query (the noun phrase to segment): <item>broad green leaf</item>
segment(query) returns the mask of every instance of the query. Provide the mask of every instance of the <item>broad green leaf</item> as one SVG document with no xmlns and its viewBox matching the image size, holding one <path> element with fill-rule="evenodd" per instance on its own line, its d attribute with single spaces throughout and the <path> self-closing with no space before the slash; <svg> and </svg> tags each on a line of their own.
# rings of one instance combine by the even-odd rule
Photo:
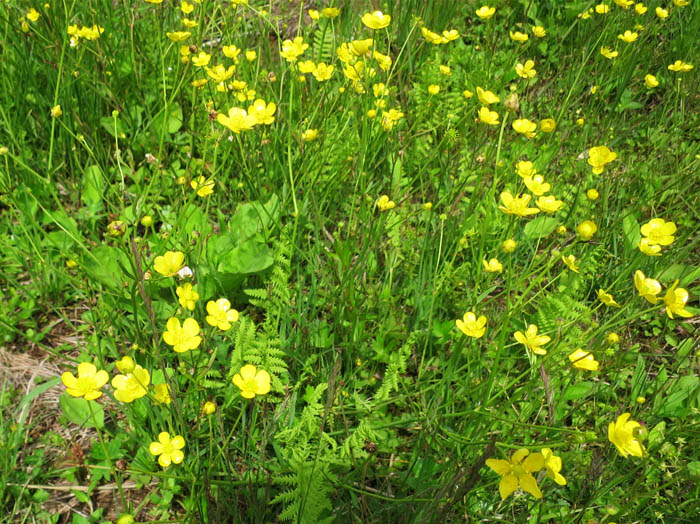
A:
<svg viewBox="0 0 700 524">
<path fill-rule="evenodd" d="M 59 403 L 64 414 L 69 421 L 77 425 L 90 428 L 93 427 L 104 428 L 104 411 L 101 405 L 93 401 L 88 401 L 80 397 L 72 397 L 66 393 L 63 393 L 60 398 Z M 87 403 L 92 402 L 92 407 Z"/>
<path fill-rule="evenodd" d="M 584 381 L 572 385 L 567 388 L 562 395 L 561 400 L 566 401 L 573 401 L 578 400 L 583 398 L 590 393 L 594 386 L 594 383 L 589 381 Z"/>
<path fill-rule="evenodd" d="M 635 216 L 630 214 L 629 214 L 624 217 L 622 225 L 625 238 L 625 244 L 627 251 L 633 252 L 637 247 L 641 238 L 640 227 Z"/>
<path fill-rule="evenodd" d="M 104 180 L 100 167 L 92 165 L 85 169 L 82 179 L 81 192 L 81 200 L 91 213 L 95 213 L 99 211 L 103 208 Z"/>
<path fill-rule="evenodd" d="M 154 117 L 151 123 L 152 129 L 157 136 L 161 135 L 163 130 L 170 134 L 176 133 L 181 128 L 183 121 L 183 115 L 181 107 L 177 104 L 173 104 L 168 107 L 167 113 L 164 108 Z"/>
<path fill-rule="evenodd" d="M 129 267 L 129 262 L 125 254 L 119 249 L 109 246 L 100 246 L 83 256 L 82 263 L 85 271 L 89 277 L 96 280 L 105 285 L 115 288 L 120 288 L 125 280 L 125 276 L 120 266 Z"/>
<path fill-rule="evenodd" d="M 526 224 L 524 228 L 524 233 L 526 237 L 532 240 L 547 236 L 552 233 L 557 226 L 559 222 L 558 220 L 552 217 L 537 217 Z"/>
</svg>

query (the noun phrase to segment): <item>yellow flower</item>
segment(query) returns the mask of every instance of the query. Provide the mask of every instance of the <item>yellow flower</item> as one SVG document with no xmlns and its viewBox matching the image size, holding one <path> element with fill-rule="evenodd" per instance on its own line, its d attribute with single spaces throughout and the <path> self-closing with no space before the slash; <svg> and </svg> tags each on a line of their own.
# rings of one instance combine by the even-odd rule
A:
<svg viewBox="0 0 700 524">
<path fill-rule="evenodd" d="M 452 41 L 457 39 L 460 35 L 459 33 L 456 29 L 453 29 L 449 30 L 444 30 L 442 34 L 444 40 L 448 41 Z"/>
<path fill-rule="evenodd" d="M 166 330 L 163 334 L 163 339 L 166 344 L 173 346 L 174 351 L 178 353 L 184 352 L 195 349 L 200 345 L 201 341 L 200 332 L 200 328 L 196 320 L 192 318 L 186 318 L 181 327 L 179 319 L 172 317 L 167 321 Z"/>
<path fill-rule="evenodd" d="M 660 256 L 661 252 L 661 246 L 657 244 L 651 244 L 648 238 L 644 237 L 639 241 L 638 247 L 642 253 L 648 256 Z"/>
<path fill-rule="evenodd" d="M 587 220 L 577 225 L 576 230 L 582 241 L 586 241 L 590 240 L 597 231 L 598 228 L 594 222 L 590 220 Z"/>
<path fill-rule="evenodd" d="M 540 196 L 535 202 L 536 206 L 542 211 L 546 213 L 554 213 L 560 209 L 564 202 L 559 200 L 554 196 L 550 195 L 548 196 Z"/>
<path fill-rule="evenodd" d="M 63 114 L 62 109 L 60 105 L 55 105 L 57 106 L 52 107 L 50 111 L 50 113 L 53 118 L 57 118 L 61 116 Z"/>
<path fill-rule="evenodd" d="M 382 113 L 382 117 L 381 124 L 384 130 L 388 130 L 392 129 L 397 122 L 404 117 L 404 113 L 399 110 L 395 109 L 390 109 L 388 112 L 384 111 Z"/>
<path fill-rule="evenodd" d="M 517 242 L 514 239 L 511 238 L 504 240 L 501 246 L 502 250 L 507 253 L 511 253 L 515 250 L 517 246 Z"/>
<path fill-rule="evenodd" d="M 614 0 L 614 3 L 618 6 L 624 9 L 628 8 L 634 4 L 634 0 Z"/>
<path fill-rule="evenodd" d="M 303 132 L 301 136 L 302 138 L 305 142 L 310 142 L 314 140 L 318 137 L 318 129 L 308 129 L 304 131 Z"/>
<path fill-rule="evenodd" d="M 261 99 L 256 99 L 251 106 L 248 107 L 248 115 L 252 116 L 256 121 L 257 124 L 269 125 L 274 123 L 274 115 L 277 108 L 274 102 L 267 103 Z"/>
<path fill-rule="evenodd" d="M 607 14 L 610 10 L 610 6 L 606 4 L 599 4 L 595 6 L 595 12 L 598 14 Z"/>
<path fill-rule="evenodd" d="M 619 39 L 625 42 L 630 43 L 636 41 L 638 37 L 638 33 L 637 32 L 633 32 L 629 30 L 627 30 L 623 33 L 618 35 L 618 39 Z"/>
<path fill-rule="evenodd" d="M 486 20 L 490 19 L 495 13 L 496 10 L 495 7 L 492 7 L 485 5 L 475 11 L 476 15 L 481 19 Z"/>
<path fill-rule="evenodd" d="M 518 215 L 516 216 L 523 217 L 539 213 L 541 211 L 536 208 L 529 208 L 528 205 L 532 195 L 526 194 L 515 197 L 508 191 L 505 191 L 500 194 L 500 198 L 503 204 L 504 205 L 499 205 L 499 209 L 506 214 Z"/>
<path fill-rule="evenodd" d="M 492 111 L 486 106 L 482 106 L 478 111 L 478 115 L 479 121 L 485 124 L 490 125 L 498 125 L 500 122 L 498 112 Z"/>
<path fill-rule="evenodd" d="M 593 169 L 593 174 L 598 174 L 602 173 L 606 165 L 607 164 L 613 161 L 617 158 L 617 154 L 609 149 L 607 146 L 598 146 L 588 149 L 588 163 Z"/>
<path fill-rule="evenodd" d="M 534 453 L 530 455 L 528 450 L 523 448 L 518 450 L 511 456 L 509 460 L 489 459 L 486 460 L 486 465 L 502 477 L 499 484 L 499 492 L 503 501 L 519 488 L 520 488 L 537 498 L 542 498 L 542 494 L 532 473 L 539 471 L 545 466 L 544 461 L 544 456 L 540 453 Z"/>
<path fill-rule="evenodd" d="M 674 63 L 668 66 L 668 70 L 676 72 L 687 72 L 693 69 L 694 66 L 692 64 L 684 62 L 680 60 L 676 60 Z"/>
<path fill-rule="evenodd" d="M 302 61 L 298 63 L 298 68 L 300 73 L 304 74 L 308 73 L 312 73 L 315 70 L 316 66 L 312 60 L 305 60 L 307 61 Z"/>
<path fill-rule="evenodd" d="M 383 14 L 381 11 L 375 11 L 371 13 L 366 13 L 362 16 L 361 20 L 364 25 L 369 28 L 375 30 L 386 28 L 390 24 L 391 20 L 391 16 Z"/>
<path fill-rule="evenodd" d="M 214 181 L 203 176 L 199 176 L 197 180 L 192 180 L 190 183 L 191 187 L 196 191 L 197 195 L 201 197 L 205 197 L 211 195 L 214 191 Z"/>
<path fill-rule="evenodd" d="M 387 195 L 382 195 L 377 199 L 376 205 L 380 211 L 387 211 L 393 209 L 395 206 L 395 202 L 391 200 Z"/>
<path fill-rule="evenodd" d="M 522 78 L 526 78 L 527 79 L 535 77 L 537 73 L 534 67 L 535 64 L 533 60 L 526 60 L 525 64 L 519 63 L 516 64 L 515 69 L 516 73 Z"/>
<path fill-rule="evenodd" d="M 634 276 L 634 284 L 640 296 L 652 304 L 655 304 L 659 301 L 657 296 L 661 291 L 661 284 L 656 280 L 651 278 L 647 278 L 641 270 L 636 270 Z"/>
<path fill-rule="evenodd" d="M 162 255 L 156 257 L 154 261 L 154 270 L 166 277 L 174 276 L 184 265 L 184 253 L 177 251 L 169 251 Z"/>
<path fill-rule="evenodd" d="M 602 303 L 609 306 L 621 307 L 614 299 L 612 295 L 606 292 L 602 289 L 597 290 L 597 296 Z"/>
<path fill-rule="evenodd" d="M 512 128 L 518 133 L 523 135 L 527 138 L 530 139 L 535 136 L 535 132 L 537 128 L 537 124 L 527 119 L 516 119 L 512 124 Z"/>
<path fill-rule="evenodd" d="M 180 435 L 175 436 L 171 440 L 169 432 L 161 432 L 158 436 L 158 442 L 152 442 L 149 447 L 150 454 L 158 457 L 158 462 L 163 468 L 167 468 L 172 464 L 178 464 L 182 462 L 184 458 L 184 454 L 181 450 L 185 445 L 185 439 Z"/>
<path fill-rule="evenodd" d="M 245 51 L 245 56 L 247 61 L 250 62 L 254 62 L 257 58 L 257 53 L 255 50 L 249 49 Z"/>
<path fill-rule="evenodd" d="M 465 89 L 462 93 L 465 99 L 469 99 L 473 97 L 474 93 L 472 91 L 468 90 Z"/>
<path fill-rule="evenodd" d="M 321 12 L 322 15 L 327 18 L 334 18 L 338 16 L 340 12 L 340 9 L 333 7 L 327 7 L 329 8 L 324 8 Z"/>
<path fill-rule="evenodd" d="M 599 197 L 599 193 L 595 188 L 587 189 L 586 196 L 589 200 L 594 201 L 598 199 Z"/>
<path fill-rule="evenodd" d="M 251 399 L 258 395 L 264 395 L 270 392 L 270 376 L 268 372 L 264 370 L 259 370 L 253 365 L 248 364 L 243 366 L 238 373 L 233 376 L 232 381 L 241 391 L 241 395 L 245 398 Z"/>
<path fill-rule="evenodd" d="M 374 51 L 372 56 L 377 62 L 380 68 L 384 71 L 388 71 L 391 67 L 392 63 L 392 59 L 389 55 L 385 55 L 376 51 Z"/>
<path fill-rule="evenodd" d="M 309 9 L 308 12 L 310 18 L 315 21 L 320 19 L 320 14 L 318 10 L 313 9 Z"/>
<path fill-rule="evenodd" d="M 128 355 L 123 357 L 115 363 L 118 370 L 122 373 L 130 373 L 134 370 L 136 365 L 132 358 Z"/>
<path fill-rule="evenodd" d="M 566 256 L 562 256 L 561 259 L 564 264 L 572 271 L 579 273 L 579 269 L 576 265 L 576 257 L 573 255 L 570 255 Z"/>
<path fill-rule="evenodd" d="M 317 64 L 315 68 L 312 72 L 313 76 L 315 77 L 317 81 L 325 81 L 330 79 L 334 71 L 335 67 L 334 65 L 328 65 L 322 62 Z"/>
<path fill-rule="evenodd" d="M 519 161 L 516 165 L 516 169 L 517 173 L 521 178 L 525 178 L 534 176 L 537 174 L 535 169 L 533 163 L 529 161 Z"/>
<path fill-rule="evenodd" d="M 101 387 L 105 385 L 109 379 L 108 373 L 104 370 L 98 370 L 92 363 L 86 362 L 82 362 L 77 366 L 78 375 L 77 379 L 71 372 L 64 372 L 61 377 L 63 383 L 66 387 L 66 392 L 73 397 L 83 397 L 87 400 L 93 400 L 102 396 Z"/>
<path fill-rule="evenodd" d="M 438 45 L 447 43 L 447 40 L 442 36 L 429 30 L 429 29 L 425 27 L 421 27 L 421 32 L 423 36 L 426 41 L 435 45 Z"/>
<path fill-rule="evenodd" d="M 619 55 L 619 52 L 611 49 L 611 48 L 604 46 L 602 46 L 600 52 L 605 58 L 609 59 L 613 59 Z"/>
<path fill-rule="evenodd" d="M 434 95 L 438 94 L 440 90 L 440 86 L 438 85 L 432 84 L 428 86 L 428 92 L 430 95 Z"/>
<path fill-rule="evenodd" d="M 124 235 L 126 231 L 126 226 L 124 222 L 120 220 L 114 220 L 107 225 L 107 233 L 109 236 L 116 237 Z"/>
<path fill-rule="evenodd" d="M 538 38 L 542 38 L 546 36 L 546 31 L 544 27 L 540 26 L 533 26 L 532 31 L 534 36 Z"/>
<path fill-rule="evenodd" d="M 660 84 L 659 83 L 657 79 L 654 75 L 649 74 L 645 75 L 644 80 L 646 86 L 651 89 L 656 87 Z"/>
<path fill-rule="evenodd" d="M 174 42 L 179 42 L 183 41 L 187 39 L 191 36 L 191 32 L 187 31 L 177 31 L 175 32 L 167 32 L 166 35 L 168 38 Z"/>
<path fill-rule="evenodd" d="M 207 323 L 223 331 L 229 330 L 232 326 L 232 322 L 237 322 L 239 318 L 239 312 L 235 309 L 231 309 L 231 305 L 229 300 L 225 298 L 221 298 L 215 301 L 209 301 L 206 306 L 207 313 L 206 320 Z"/>
<path fill-rule="evenodd" d="M 550 118 L 548 118 L 541 121 L 540 122 L 540 128 L 542 132 L 549 133 L 554 131 L 556 127 L 556 121 Z"/>
<path fill-rule="evenodd" d="M 674 5 L 678 7 L 683 7 L 689 5 L 689 0 L 673 0 Z"/>
<path fill-rule="evenodd" d="M 185 0 L 181 2 L 180 8 L 183 14 L 187 14 L 191 13 L 194 9 L 194 5 L 189 3 Z"/>
<path fill-rule="evenodd" d="M 636 5 L 635 3 L 635 10 L 637 14 L 642 15 L 646 13 L 648 9 L 645 5 L 641 3 L 637 3 Z"/>
<path fill-rule="evenodd" d="M 547 192 L 551 189 L 551 185 L 549 183 L 545 182 L 543 176 L 539 174 L 535 174 L 537 175 L 524 177 L 524 182 L 529 191 L 530 191 L 536 196 L 540 196 Z"/>
<path fill-rule="evenodd" d="M 685 306 L 690 296 L 685 288 L 676 288 L 680 280 L 676 280 L 672 286 L 667 291 L 664 297 L 664 302 L 666 306 L 666 312 L 669 318 L 674 319 L 673 314 L 683 317 L 688 318 L 693 316 L 693 314 L 685 309 Z"/>
<path fill-rule="evenodd" d="M 641 227 L 641 234 L 648 239 L 648 244 L 666 246 L 672 244 L 675 238 L 674 236 L 673 236 L 677 229 L 675 223 L 671 222 L 672 221 L 667 222 L 663 219 L 659 218 L 653 218 Z"/>
<path fill-rule="evenodd" d="M 541 451 L 544 461 L 544 466 L 546 470 L 547 477 L 553 480 L 560 485 L 566 485 L 566 480 L 560 473 L 562 466 L 562 461 L 560 457 L 554 455 L 550 448 L 543 448 Z"/>
<path fill-rule="evenodd" d="M 577 349 L 568 356 L 570 361 L 575 368 L 584 370 L 593 371 L 597 371 L 599 368 L 599 362 L 595 360 L 594 356 L 592 354 L 581 349 Z"/>
<path fill-rule="evenodd" d="M 534 324 L 529 324 L 525 332 L 517 331 L 515 332 L 514 337 L 516 341 L 524 345 L 534 353 L 540 355 L 546 355 L 547 351 L 541 347 L 551 341 L 550 337 L 546 335 L 538 335 L 538 327 Z"/>
<path fill-rule="evenodd" d="M 477 96 L 479 100 L 483 105 L 488 106 L 499 102 L 500 98 L 491 91 L 482 89 L 481 87 L 477 87 Z"/>
<path fill-rule="evenodd" d="M 484 335 L 486 328 L 485 328 L 487 321 L 486 317 L 482 315 L 477 318 L 473 312 L 468 312 L 464 314 L 463 319 L 456 319 L 456 325 L 459 330 L 469 337 L 480 338 Z"/>
<path fill-rule="evenodd" d="M 289 62 L 293 62 L 297 61 L 298 57 L 302 55 L 309 46 L 309 44 L 304 43 L 303 37 L 298 36 L 291 40 L 284 40 L 280 54 L 284 58 Z"/>
<path fill-rule="evenodd" d="M 655 12 L 656 16 L 660 19 L 666 19 L 669 15 L 669 14 L 668 10 L 661 7 L 656 7 Z"/>
<path fill-rule="evenodd" d="M 233 76 L 236 66 L 232 65 L 227 68 L 221 64 L 216 64 L 213 68 L 205 67 L 206 72 L 208 76 L 218 83 L 224 82 Z"/>
<path fill-rule="evenodd" d="M 172 399 L 171 400 L 170 392 L 169 388 L 167 384 L 161 383 L 163 384 L 158 384 L 154 385 L 154 399 L 157 403 L 162 404 L 170 404 Z"/>
<path fill-rule="evenodd" d="M 216 412 L 216 405 L 214 402 L 208 401 L 206 401 L 202 408 L 202 412 L 206 415 L 210 415 Z"/>
<path fill-rule="evenodd" d="M 194 56 L 191 60 L 193 65 L 198 67 L 202 67 L 207 66 L 212 56 L 203 51 L 201 51 L 198 55 Z"/>
<path fill-rule="evenodd" d="M 178 286 L 176 289 L 176 293 L 179 299 L 179 304 L 184 308 L 190 310 L 194 310 L 196 302 L 199 300 L 200 296 L 191 283 L 186 283 L 182 286 Z"/>
<path fill-rule="evenodd" d="M 629 454 L 638 457 L 643 457 L 645 453 L 644 447 L 637 438 L 637 433 L 641 426 L 638 421 L 630 420 L 631 413 L 624 413 L 618 417 L 616 421 L 609 424 L 608 431 L 608 437 L 625 459 Z"/>
<path fill-rule="evenodd" d="M 618 334 L 614 332 L 610 332 L 605 337 L 607 342 L 612 345 L 615 344 L 619 343 L 620 338 Z"/>
<path fill-rule="evenodd" d="M 510 31 L 509 33 L 511 40 L 519 42 L 524 42 L 528 40 L 529 36 L 526 34 L 519 31 Z"/>
<path fill-rule="evenodd" d="M 31 21 L 35 22 L 39 19 L 40 15 L 40 13 L 33 8 L 30 8 L 28 12 L 26 14 L 26 18 Z"/>
<path fill-rule="evenodd" d="M 159 4 L 163 2 L 163 0 L 146 0 L 146 2 L 154 4 Z"/>
<path fill-rule="evenodd" d="M 150 375 L 148 371 L 137 364 L 132 371 L 126 374 L 119 374 L 112 378 L 111 385 L 115 390 L 114 395 L 117 400 L 121 402 L 129 403 L 146 395 L 148 387 L 150 383 Z"/>
<path fill-rule="evenodd" d="M 246 110 L 238 107 L 229 108 L 228 115 L 220 113 L 217 116 L 217 122 L 226 127 L 238 135 L 242 131 L 251 130 L 258 122 L 256 117 L 247 113 Z"/>
<path fill-rule="evenodd" d="M 226 57 L 232 59 L 236 63 L 238 63 L 238 59 L 241 51 L 237 46 L 233 45 L 227 45 L 222 48 L 223 53 Z"/>
<path fill-rule="evenodd" d="M 486 272 L 503 272 L 503 265 L 499 262 L 497 258 L 492 258 L 487 261 L 486 259 L 482 260 L 483 267 Z"/>
<path fill-rule="evenodd" d="M 185 18 L 182 19 L 182 23 L 186 28 L 190 28 L 190 29 L 195 27 L 199 24 L 196 21 Z"/>
</svg>

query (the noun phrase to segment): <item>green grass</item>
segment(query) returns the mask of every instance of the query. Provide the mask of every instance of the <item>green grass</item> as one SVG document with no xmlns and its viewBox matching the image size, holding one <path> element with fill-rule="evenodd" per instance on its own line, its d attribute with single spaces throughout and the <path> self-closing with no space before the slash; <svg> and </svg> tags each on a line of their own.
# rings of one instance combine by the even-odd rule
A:
<svg viewBox="0 0 700 524">
<path fill-rule="evenodd" d="M 173 2 L 60 2 L 47 6 L 10 1 L 0 4 L 0 299 L 0 338 L 4 353 L 48 361 L 77 376 L 78 363 L 90 362 L 111 377 L 95 401 L 71 397 L 59 377 L 28 384 L 24 375 L 0 375 L 0 507 L 7 522 L 127 522 L 130 514 L 139 522 L 693 522 L 700 509 L 698 338 L 700 163 L 699 4 L 668 5 L 668 18 L 657 17 L 655 1 L 643 15 L 610 3 L 609 14 L 596 14 L 589 2 L 502 2 L 488 21 L 477 18 L 473 2 L 403 2 L 380 7 L 392 17 L 387 29 L 371 30 L 360 19 L 377 7 L 365 2 L 342 4 L 339 17 L 312 19 L 308 10 L 328 7 L 287 1 L 233 5 L 204 0 L 185 16 Z M 542 499 L 519 490 L 502 501 L 496 464 L 524 448 L 537 457 L 544 447 L 562 459 L 565 486 L 535 471 Z M 530 160 L 563 205 L 555 212 L 522 217 L 502 212 L 502 192 L 532 194 L 515 166 Z M 132 403 L 115 398 L 116 362 L 126 355 L 149 372 L 149 384 Z M 258 98 L 274 104 L 273 121 L 235 134 L 221 122 L 233 106 L 248 110 Z M 625 412 L 640 423 L 633 435 L 645 449 L 644 457 L 623 457 L 608 437 L 608 426 Z M 197 320 L 202 339 L 196 349 L 178 353 L 162 339 L 172 318 Z M 673 222 L 678 228 L 659 256 L 645 255 L 637 246 L 653 217 Z M 270 374 L 271 390 L 247 401 L 231 380 L 248 363 Z M 184 437 L 183 460 L 164 469 L 148 449 L 161 431 Z M 207 322 L 207 302 L 225 297 L 241 315 L 226 332 Z M 497 94 L 498 125 L 479 123 L 477 86 Z M 180 251 L 192 276 L 164 276 L 156 270 L 156 257 Z M 209 65 L 237 66 L 221 87 L 192 61 L 202 50 L 212 55 Z M 687 317 L 667 315 L 664 298 L 675 283 L 688 292 Z M 637 270 L 662 285 L 655 305 L 640 296 L 633 282 Z M 531 323 L 549 338 L 541 355 L 515 340 Z M 467 311 L 488 319 L 482 337 L 467 336 L 455 326 Z M 618 155 L 600 174 L 592 174 L 588 150 L 605 145 Z M 283 42 L 299 35 L 309 47 L 295 64 L 282 59 Z M 341 44 L 373 37 L 369 53 L 347 63 Z M 336 67 L 327 82 L 299 72 L 305 59 Z M 191 312 L 179 304 L 176 287 L 193 283 L 200 297 Z M 576 369 L 568 357 L 579 348 L 598 361 L 598 370 Z M 421 30 L 458 30 L 459 38 L 434 46 Z M 72 41 L 68 26 L 88 27 L 104 27 L 98 38 Z M 183 17 L 197 23 L 185 42 L 172 42 L 165 33 L 183 30 Z M 511 126 L 517 118 L 538 123 L 535 137 L 526 138 Z M 514 65 L 534 59 L 535 78 L 519 78 Z M 213 193 L 201 197 L 190 185 L 201 177 L 213 183 Z M 590 219 L 598 229 L 588 241 L 576 229 Z M 172 402 L 161 404 L 155 384 L 171 390 Z M 695 66 L 685 73 L 668 70 L 677 59 Z M 383 71 L 373 51 L 391 56 L 391 67 Z M 603 305 L 598 290 L 609 292 L 620 307 Z M 496 257 L 503 267 L 488 273 L 482 261 Z M 231 44 L 241 49 L 237 62 L 222 51 Z M 634 43 L 617 38 L 627 29 L 639 33 Z M 508 37 L 516 29 L 530 35 L 522 44 Z M 391 126 L 383 114 L 391 109 L 403 113 Z M 600 55 L 602 45 L 620 52 L 613 60 Z M 395 205 L 384 211 L 377 204 L 383 194 Z M 541 131 L 544 118 L 556 121 L 553 132 Z M 656 75 L 659 86 L 647 87 L 646 74 Z M 217 404 L 214 414 L 203 413 L 205 401 Z M 302 132 L 314 129 L 319 137 L 306 142 Z M 517 242 L 511 253 L 501 247 L 508 238 Z M 32 6 L 41 16 L 35 21 L 25 19 Z M 547 29 L 543 38 L 533 36 L 534 25 Z M 573 254 L 577 272 L 561 260 Z"/>
</svg>

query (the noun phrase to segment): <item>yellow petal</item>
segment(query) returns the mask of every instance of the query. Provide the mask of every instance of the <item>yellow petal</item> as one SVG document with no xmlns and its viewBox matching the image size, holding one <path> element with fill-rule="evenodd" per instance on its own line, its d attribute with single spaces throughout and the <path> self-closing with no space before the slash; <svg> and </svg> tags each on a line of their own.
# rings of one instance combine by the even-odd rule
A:
<svg viewBox="0 0 700 524">
<path fill-rule="evenodd" d="M 249 364 L 248 365 L 244 365 L 239 372 L 241 377 L 246 381 L 254 378 L 256 374 L 256 366 Z"/>
<path fill-rule="evenodd" d="M 499 486 L 499 491 L 503 501 L 517 489 L 519 484 L 518 479 L 514 474 L 507 474 L 502 477 Z"/>
<path fill-rule="evenodd" d="M 537 484 L 536 479 L 532 475 L 528 474 L 524 474 L 519 477 L 520 487 L 525 491 L 531 494 L 538 499 L 542 498 L 542 494 Z"/>
<path fill-rule="evenodd" d="M 504 460 L 494 459 L 486 459 L 486 465 L 498 474 L 503 476 L 511 472 L 511 465 L 508 461 Z"/>
</svg>

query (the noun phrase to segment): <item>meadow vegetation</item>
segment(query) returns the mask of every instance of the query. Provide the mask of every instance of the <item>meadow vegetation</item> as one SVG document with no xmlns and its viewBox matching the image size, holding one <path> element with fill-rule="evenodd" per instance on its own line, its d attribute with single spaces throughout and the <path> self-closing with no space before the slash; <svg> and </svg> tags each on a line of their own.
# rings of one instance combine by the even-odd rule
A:
<svg viewBox="0 0 700 524">
<path fill-rule="evenodd" d="M 2 522 L 94 523 L 172 522 L 419 523 L 441 522 L 694 523 L 700 514 L 700 327 L 698 323 L 700 284 L 700 4 L 695 0 L 572 2 L 505 0 L 487 4 L 441 0 L 387 2 L 270 0 L 1 0 L 0 15 L 0 504 Z"/>
</svg>

